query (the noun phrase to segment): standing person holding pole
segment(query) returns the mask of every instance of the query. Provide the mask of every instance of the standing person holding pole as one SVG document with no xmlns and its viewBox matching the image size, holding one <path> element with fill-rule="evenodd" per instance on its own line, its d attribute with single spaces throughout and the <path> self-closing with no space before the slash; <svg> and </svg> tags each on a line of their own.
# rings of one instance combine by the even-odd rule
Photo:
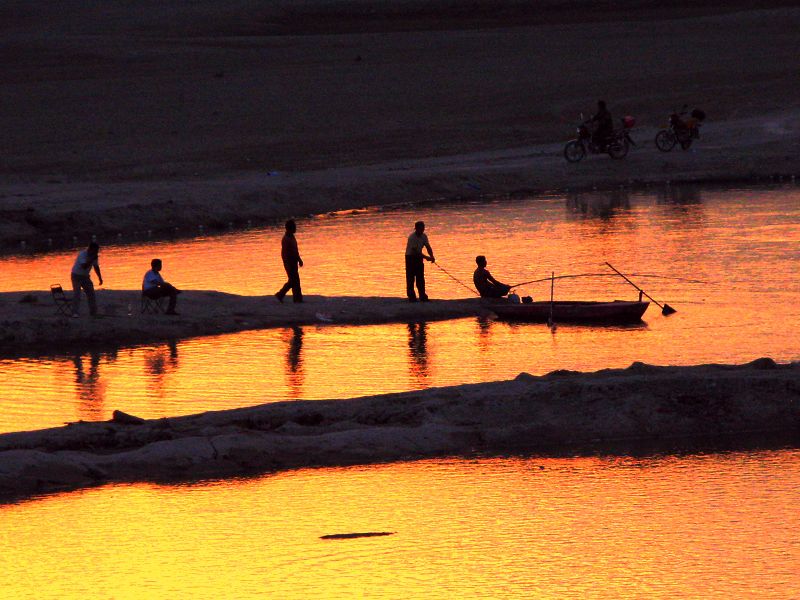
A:
<svg viewBox="0 0 800 600">
<path fill-rule="evenodd" d="M 435 262 L 434 254 L 425 231 L 425 225 L 423 221 L 416 221 L 415 230 L 408 238 L 405 254 L 405 264 L 407 295 L 409 302 L 417 302 L 417 297 L 414 290 L 415 282 L 420 301 L 425 302 L 429 300 L 425 290 L 424 260 Z M 423 254 L 422 249 L 427 249 L 428 255 Z"/>
<path fill-rule="evenodd" d="M 281 246 L 281 256 L 288 278 L 287 282 L 274 296 L 282 303 L 287 292 L 291 289 L 294 303 L 302 303 L 303 301 L 299 272 L 299 267 L 303 267 L 303 261 L 300 256 L 297 242 L 295 235 L 297 228 L 295 221 L 291 219 L 285 222 L 285 233 L 282 239 Z"/>
</svg>

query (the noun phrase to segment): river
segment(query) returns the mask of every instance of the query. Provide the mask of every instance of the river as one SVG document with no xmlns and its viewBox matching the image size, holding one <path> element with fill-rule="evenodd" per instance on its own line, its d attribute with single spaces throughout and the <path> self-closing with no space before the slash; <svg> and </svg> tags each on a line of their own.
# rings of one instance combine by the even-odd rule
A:
<svg viewBox="0 0 800 600">
<path fill-rule="evenodd" d="M 646 456 L 504 457 L 435 460 L 354 468 L 303 470 L 249 478 L 176 485 L 111 485 L 79 492 L 52 495 L 0 507 L 0 563 L 5 580 L 0 596 L 15 598 L 115 597 L 445 598 L 580 597 L 792 597 L 800 587 L 800 542 L 795 492 L 800 484 L 800 452 L 791 447 Z M 476 254 L 487 254 L 491 272 L 510 283 L 557 274 L 602 273 L 607 260 L 679 312 L 666 318 L 652 305 L 640 326 L 611 328 L 509 324 L 488 319 L 367 326 L 314 326 L 236 333 L 100 353 L 84 352 L 0 361 L 0 431 L 38 428 L 81 419 L 106 419 L 115 408 L 150 418 L 298 398 L 335 398 L 509 378 L 523 371 L 538 374 L 561 368 L 591 370 L 642 361 L 659 364 L 732 363 L 769 355 L 779 361 L 800 360 L 800 189 L 715 189 L 666 187 L 651 191 L 601 193 L 363 211 L 300 220 L 298 238 L 306 265 L 302 273 L 306 293 L 403 296 L 402 252 L 415 220 L 424 218 L 439 263 L 460 280 L 468 282 Z M 137 289 L 151 257 L 162 257 L 165 277 L 179 286 L 261 295 L 275 291 L 283 279 L 277 255 L 281 228 L 268 228 L 183 241 L 104 247 L 100 259 L 108 287 Z M 1 290 L 44 289 L 67 276 L 74 252 L 0 259 Z M 556 298 L 636 298 L 635 290 L 614 276 L 558 280 Z M 427 266 L 432 297 L 465 296 L 468 292 L 435 266 Z M 322 535 L 374 531 L 390 536 L 324 541 Z M 548 284 L 533 284 L 523 290 L 538 299 L 549 296 Z"/>
</svg>

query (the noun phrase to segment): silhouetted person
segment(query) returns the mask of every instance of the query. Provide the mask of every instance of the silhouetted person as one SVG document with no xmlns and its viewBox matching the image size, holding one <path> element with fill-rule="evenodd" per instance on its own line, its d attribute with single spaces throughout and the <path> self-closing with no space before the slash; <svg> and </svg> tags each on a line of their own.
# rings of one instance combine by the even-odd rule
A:
<svg viewBox="0 0 800 600">
<path fill-rule="evenodd" d="M 103 285 L 103 280 L 98 263 L 99 245 L 95 242 L 91 242 L 88 246 L 86 250 L 80 252 L 77 257 L 72 268 L 71 275 L 73 294 L 72 316 L 77 319 L 81 296 L 81 289 L 85 292 L 89 306 L 90 313 L 93 317 L 97 315 L 97 309 L 94 288 L 90 275 L 92 268 L 98 276 L 98 285 Z"/>
<path fill-rule="evenodd" d="M 408 239 L 405 255 L 405 264 L 407 293 L 408 299 L 411 303 L 417 301 L 414 289 L 415 282 L 420 301 L 429 301 L 425 289 L 424 264 L 424 260 L 435 262 L 434 255 L 427 236 L 424 232 L 425 228 L 424 222 L 420 221 L 415 223 L 415 231 L 411 233 Z M 428 256 L 422 253 L 423 248 L 428 250 Z"/>
<path fill-rule="evenodd" d="M 475 260 L 478 266 L 473 275 L 473 281 L 475 286 L 481 297 L 486 298 L 500 298 L 509 293 L 511 286 L 497 281 L 486 268 L 487 261 L 484 255 L 478 255 Z"/>
<path fill-rule="evenodd" d="M 608 138 L 612 137 L 613 131 L 613 119 L 609 110 L 607 109 L 605 101 L 601 100 L 598 103 L 598 110 L 596 114 L 591 117 L 591 122 L 595 124 L 595 129 L 593 135 L 593 141 L 595 145 L 602 148 L 606 146 Z"/>
<path fill-rule="evenodd" d="M 299 267 L 303 267 L 303 261 L 300 256 L 297 242 L 294 234 L 296 233 L 296 224 L 294 220 L 288 220 L 285 225 L 286 232 L 282 238 L 281 247 L 281 256 L 286 273 L 288 277 L 288 281 L 275 295 L 278 300 L 282 303 L 286 293 L 291 289 L 294 303 L 300 303 L 303 301 L 299 274 Z"/>
<path fill-rule="evenodd" d="M 179 314 L 175 310 L 177 295 L 181 292 L 172 285 L 164 281 L 160 273 L 162 269 L 162 261 L 154 258 L 151 262 L 151 269 L 145 273 L 142 286 L 142 293 L 149 298 L 155 300 L 165 297 L 169 297 L 169 302 L 166 314 L 171 315 L 175 315 Z"/>
</svg>

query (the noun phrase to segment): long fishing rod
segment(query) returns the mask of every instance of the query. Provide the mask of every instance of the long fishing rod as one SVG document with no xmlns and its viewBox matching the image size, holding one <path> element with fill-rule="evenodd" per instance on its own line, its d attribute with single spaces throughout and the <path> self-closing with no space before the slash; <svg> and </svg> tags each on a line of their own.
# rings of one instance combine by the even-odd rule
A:
<svg viewBox="0 0 800 600">
<path fill-rule="evenodd" d="M 633 273 L 631 276 L 646 278 L 653 278 L 666 279 L 680 281 L 687 283 L 708 284 L 707 281 L 692 279 L 677 277 L 656 275 L 652 274 L 641 274 Z M 616 275 L 611 273 L 584 273 L 582 274 L 571 274 L 553 277 L 556 279 L 561 279 L 585 277 L 616 277 Z M 548 277 L 522 282 L 513 285 L 510 287 L 515 288 L 524 285 L 535 283 L 548 282 L 554 278 Z"/>
<path fill-rule="evenodd" d="M 448 271 L 437 262 L 432 263 L 441 270 L 449 277 L 463 287 L 468 290 L 473 294 L 480 296 L 476 290 L 461 281 L 448 272 Z"/>
</svg>

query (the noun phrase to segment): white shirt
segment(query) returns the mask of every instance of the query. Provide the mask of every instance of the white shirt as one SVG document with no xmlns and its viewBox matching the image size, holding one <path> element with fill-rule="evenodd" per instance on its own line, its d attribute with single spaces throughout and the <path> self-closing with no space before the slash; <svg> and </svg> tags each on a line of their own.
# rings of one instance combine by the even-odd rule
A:
<svg viewBox="0 0 800 600">
<path fill-rule="evenodd" d="M 155 271 L 151 269 L 152 270 L 147 271 L 144 277 L 143 282 L 143 290 L 147 290 L 155 288 L 164 283 L 164 281 L 160 273 Z"/>
<path fill-rule="evenodd" d="M 94 260 L 89 261 L 88 251 L 84 250 L 78 254 L 71 271 L 72 274 L 82 276 L 89 276 L 91 272 L 91 268 L 98 266 L 98 260 L 95 256 Z"/>
<path fill-rule="evenodd" d="M 425 246 L 429 244 L 427 234 L 417 235 L 416 231 L 409 236 L 406 249 L 405 256 L 419 256 Z"/>
</svg>

